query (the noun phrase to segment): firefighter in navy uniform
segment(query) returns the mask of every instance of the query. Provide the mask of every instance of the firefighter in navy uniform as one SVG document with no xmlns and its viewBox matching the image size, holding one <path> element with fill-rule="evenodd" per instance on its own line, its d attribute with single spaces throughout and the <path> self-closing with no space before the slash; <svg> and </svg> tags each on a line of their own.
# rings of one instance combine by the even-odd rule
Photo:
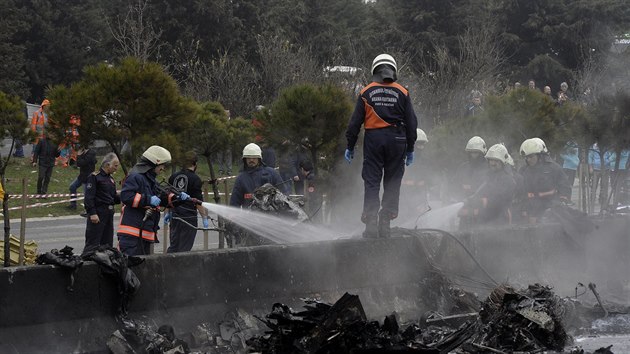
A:
<svg viewBox="0 0 630 354">
<path fill-rule="evenodd" d="M 484 157 L 487 151 L 485 140 L 478 136 L 473 136 L 467 143 L 465 149 L 467 156 L 467 160 L 457 167 L 452 186 L 452 197 L 454 201 L 461 201 L 474 194 L 485 180 L 488 172 L 488 163 Z"/>
<path fill-rule="evenodd" d="M 207 209 L 200 205 L 196 205 L 191 201 L 186 201 L 165 213 L 164 222 L 166 225 L 172 219 L 170 230 L 170 243 L 167 253 L 173 253 L 190 251 L 193 246 L 197 231 L 197 213 L 201 214 L 204 228 L 209 228 Z M 170 176 L 169 180 L 169 184 L 199 201 L 203 201 L 202 182 L 200 178 L 196 173 L 198 158 L 196 152 L 190 151 L 185 154 L 183 169 Z"/>
<path fill-rule="evenodd" d="M 247 207 L 251 204 L 252 198 L 252 194 L 256 188 L 268 183 L 279 189 L 283 194 L 289 194 L 288 187 L 283 182 L 280 176 L 276 170 L 270 167 L 265 166 L 262 162 L 262 150 L 257 144 L 251 143 L 243 148 L 243 169 L 237 177 L 232 192 L 230 200 L 230 206 L 239 207 Z"/>
<path fill-rule="evenodd" d="M 119 227 L 117 233 L 121 252 L 130 256 L 145 255 L 150 254 L 150 245 L 157 242 L 157 232 L 159 228 L 160 212 L 158 207 L 173 207 L 173 201 L 184 201 L 190 198 L 184 191 L 177 196 L 173 193 L 166 193 L 161 191 L 156 180 L 158 174 L 164 171 L 167 165 L 171 160 L 171 155 L 169 151 L 162 147 L 155 145 L 148 148 L 142 155 L 140 160 L 133 168 L 123 184 L 121 192 L 121 201 L 123 205 Z"/>
<path fill-rule="evenodd" d="M 347 146 L 344 156 L 349 163 L 354 158 L 354 150 L 362 125 L 365 129 L 362 174 L 364 182 L 364 204 L 361 219 L 367 226 L 362 236 L 370 238 L 377 237 L 390 237 L 390 221 L 398 216 L 400 188 L 405 166 L 409 166 L 414 160 L 414 146 L 416 139 L 417 120 L 408 90 L 396 82 L 397 78 L 397 65 L 393 57 L 387 54 L 380 54 L 372 62 L 372 82 L 361 90 L 346 132 Z M 379 196 L 381 180 L 384 188 L 382 203 Z"/>
<path fill-rule="evenodd" d="M 466 198 L 463 205 L 458 214 L 460 218 L 460 227 L 485 224 L 500 225 L 510 224 L 512 219 L 511 214 L 511 206 L 516 186 L 509 162 L 511 158 L 506 147 L 502 144 L 495 144 L 486 151 L 485 158 L 489 166 L 488 173 L 486 179 L 473 195 Z"/>
<path fill-rule="evenodd" d="M 91 174 L 87 177 L 86 184 L 85 198 L 84 202 L 88 217 L 85 235 L 85 245 L 82 254 L 84 255 L 95 250 L 101 245 L 113 246 L 113 235 L 114 227 L 113 223 L 114 209 L 114 204 L 120 204 L 120 197 L 116 191 L 116 185 L 114 180 L 111 175 L 117 171 L 119 167 L 119 161 L 115 153 L 108 153 L 104 157 L 99 171 Z"/>
<path fill-rule="evenodd" d="M 520 155 L 525 158 L 526 165 L 521 168 L 520 173 L 523 178 L 523 199 L 522 213 L 523 217 L 530 223 L 538 223 L 543 214 L 551 207 L 554 199 L 568 204 L 571 189 L 570 184 L 561 166 L 554 162 L 549 156 L 546 146 L 542 140 L 538 138 L 532 138 L 524 141 L 520 148 Z"/>
</svg>

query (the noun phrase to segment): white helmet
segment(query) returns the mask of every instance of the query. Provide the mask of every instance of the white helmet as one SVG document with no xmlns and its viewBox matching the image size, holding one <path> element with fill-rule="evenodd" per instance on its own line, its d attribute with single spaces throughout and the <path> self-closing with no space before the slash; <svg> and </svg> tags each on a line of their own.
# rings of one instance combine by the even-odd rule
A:
<svg viewBox="0 0 630 354">
<path fill-rule="evenodd" d="M 503 163 L 503 164 L 507 164 L 509 160 L 511 158 L 506 147 L 502 144 L 495 144 L 488 149 L 486 155 L 485 153 L 485 157 L 487 160 L 492 159 L 497 160 Z"/>
<path fill-rule="evenodd" d="M 159 165 L 166 164 L 171 162 L 171 155 L 169 151 L 161 146 L 153 145 L 148 148 L 141 156 L 145 158 L 155 165 Z"/>
<path fill-rule="evenodd" d="M 478 136 L 475 136 L 470 139 L 466 145 L 465 151 L 470 152 L 479 152 L 485 155 L 485 154 L 487 150 L 485 142 L 482 138 Z"/>
<path fill-rule="evenodd" d="M 545 149 L 544 145 L 540 143 L 540 141 L 533 139 L 526 139 L 522 144 L 520 148 L 520 152 L 521 156 L 526 157 L 534 154 L 538 154 L 543 153 Z"/>
<path fill-rule="evenodd" d="M 242 158 L 258 158 L 262 159 L 262 151 L 260 147 L 256 144 L 255 143 L 251 143 L 247 145 L 246 145 L 243 150 L 243 154 Z"/>
<path fill-rule="evenodd" d="M 385 64 L 392 66 L 394 69 L 394 71 L 397 71 L 397 65 L 395 60 L 391 55 L 387 54 L 381 54 L 377 56 L 376 56 L 373 61 L 371 71 L 373 75 L 377 66 Z"/>
<path fill-rule="evenodd" d="M 417 131 L 417 142 L 421 142 L 428 143 L 428 139 L 426 134 L 423 130 L 418 128 Z"/>
<path fill-rule="evenodd" d="M 544 141 L 541 139 L 537 137 L 531 139 L 534 140 L 538 142 L 538 143 L 542 145 L 543 149 L 543 153 L 548 153 L 548 150 Z"/>
</svg>

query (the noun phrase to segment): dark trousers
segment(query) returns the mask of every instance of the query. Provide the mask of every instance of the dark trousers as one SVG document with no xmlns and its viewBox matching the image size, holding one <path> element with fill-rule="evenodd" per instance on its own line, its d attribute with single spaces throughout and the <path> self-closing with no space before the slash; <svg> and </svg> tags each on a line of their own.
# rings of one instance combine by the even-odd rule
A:
<svg viewBox="0 0 630 354">
<path fill-rule="evenodd" d="M 85 236 L 85 245 L 82 254 L 85 254 L 98 248 L 98 246 L 103 245 L 113 246 L 113 235 L 114 227 L 113 223 L 114 209 L 108 205 L 105 205 L 97 207 L 97 214 L 99 218 L 99 223 L 92 223 L 88 215 L 87 222 Z"/>
<path fill-rule="evenodd" d="M 194 244 L 197 231 L 196 229 L 179 220 L 172 220 L 170 228 L 170 244 L 167 253 L 187 252 L 191 250 Z M 192 225 L 197 226 L 197 217 L 196 215 L 192 217 L 183 217 L 186 221 Z"/>
<path fill-rule="evenodd" d="M 119 244 L 119 248 L 122 253 L 130 256 L 134 256 L 149 255 L 151 242 L 146 241 L 142 240 L 138 237 L 119 234 L 118 236 Z"/>
<path fill-rule="evenodd" d="M 564 168 L 563 171 L 564 171 L 566 175 L 570 186 L 573 187 L 574 185 L 575 180 L 577 172 L 576 170 Z M 572 197 L 572 187 L 569 195 L 569 199 L 573 198 Z"/>
<path fill-rule="evenodd" d="M 382 212 L 387 213 L 391 219 L 397 217 L 398 213 L 399 200 L 401 181 L 404 174 L 404 158 L 406 150 L 406 136 L 403 128 L 366 129 L 364 141 L 364 156 L 362 174 L 364 182 L 364 194 L 363 221 L 377 216 L 380 206 Z M 383 191 L 382 204 L 379 199 L 381 180 L 383 184 Z"/>
<path fill-rule="evenodd" d="M 72 197 L 70 198 L 76 199 L 76 195 L 77 191 L 80 186 L 82 186 L 84 194 L 86 190 L 86 184 L 81 182 L 77 177 L 71 184 L 69 187 L 69 190 L 72 195 Z M 69 202 L 71 206 L 76 207 L 77 204 L 77 200 L 73 200 Z"/>
<path fill-rule="evenodd" d="M 46 194 L 47 192 L 48 186 L 52 175 L 53 167 L 55 166 L 50 166 L 50 167 L 39 165 L 38 174 L 37 189 L 37 193 L 40 194 Z"/>
</svg>

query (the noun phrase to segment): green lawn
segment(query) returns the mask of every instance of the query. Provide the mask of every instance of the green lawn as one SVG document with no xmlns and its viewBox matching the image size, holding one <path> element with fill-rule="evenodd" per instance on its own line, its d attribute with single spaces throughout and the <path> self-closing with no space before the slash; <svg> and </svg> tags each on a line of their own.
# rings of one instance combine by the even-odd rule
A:
<svg viewBox="0 0 630 354">
<path fill-rule="evenodd" d="M 22 179 L 27 178 L 27 194 L 36 194 L 37 186 L 37 167 L 32 166 L 29 158 L 12 158 L 9 163 L 6 170 L 6 182 L 4 188 L 7 193 L 13 195 L 22 194 Z M 78 176 L 79 170 L 75 167 L 65 167 L 55 166 L 52 177 L 48 190 L 48 194 L 57 193 L 69 193 L 68 187 L 74 179 Z M 35 207 L 26 209 L 26 217 L 36 217 L 72 215 L 78 215 L 82 210 L 82 201 L 77 202 L 79 206 L 76 211 L 68 209 L 69 202 Z M 204 182 L 209 180 L 210 175 L 208 167 L 204 162 L 200 161 L 197 172 Z M 36 203 L 48 203 L 70 199 L 67 196 L 59 198 L 35 199 L 27 199 L 27 205 L 32 205 Z M 122 169 L 119 170 L 114 176 L 120 191 L 120 184 L 124 176 Z M 9 207 L 17 207 L 22 205 L 21 199 L 9 199 Z M 11 219 L 20 218 L 20 210 L 12 210 L 9 213 Z M 162 175 L 158 177 L 158 180 L 167 179 L 171 171 L 170 169 Z M 213 203 L 212 195 L 212 188 L 208 185 L 208 189 L 211 195 L 204 199 Z M 231 191 L 234 179 L 228 181 L 228 190 Z M 222 182 L 220 185 L 220 192 L 224 192 L 224 186 Z M 100 161 L 103 157 L 99 155 L 97 167 L 100 166 Z M 235 166 L 232 171 L 238 171 L 240 166 Z M 82 187 L 77 193 L 82 193 Z M 222 197 L 221 203 L 226 203 Z M 218 172 L 215 172 L 215 176 L 218 176 Z M 237 159 L 235 162 L 240 163 Z"/>
</svg>

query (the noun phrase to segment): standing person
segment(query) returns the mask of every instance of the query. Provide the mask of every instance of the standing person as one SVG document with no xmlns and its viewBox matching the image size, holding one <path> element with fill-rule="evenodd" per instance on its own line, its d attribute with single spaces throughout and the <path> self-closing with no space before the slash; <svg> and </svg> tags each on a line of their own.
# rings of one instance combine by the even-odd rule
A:
<svg viewBox="0 0 630 354">
<path fill-rule="evenodd" d="M 538 138 L 526 139 L 521 145 L 520 150 L 521 156 L 525 158 L 526 165 L 521 168 L 520 173 L 523 177 L 523 197 L 524 203 L 522 212 L 524 217 L 531 223 L 537 223 L 547 209 L 551 208 L 553 200 L 561 200 L 568 203 L 571 188 L 567 182 L 567 178 L 561 167 L 550 158 L 545 145 Z"/>
<path fill-rule="evenodd" d="M 202 216 L 203 227 L 207 229 L 209 227 L 207 209 L 200 205 L 196 205 L 191 201 L 186 201 L 166 212 L 164 219 L 165 224 L 169 223 L 172 218 L 170 229 L 170 245 L 166 253 L 186 252 L 191 250 L 194 244 L 197 231 L 197 212 Z M 183 168 L 169 177 L 169 183 L 181 192 L 184 192 L 193 198 L 203 202 L 202 183 L 200 178 L 196 173 L 198 157 L 194 151 L 190 151 L 185 154 Z"/>
<path fill-rule="evenodd" d="M 70 184 L 69 189 L 72 199 L 68 208 L 74 210 L 77 208 L 76 197 L 77 190 L 79 186 L 83 186 L 84 193 L 86 193 L 86 183 L 88 176 L 94 172 L 97 161 L 96 156 L 96 152 L 88 147 L 88 149 L 82 148 L 78 151 L 77 160 L 77 166 L 79 169 L 79 174 L 75 180 Z"/>
<path fill-rule="evenodd" d="M 453 200 L 459 202 L 474 194 L 485 180 L 488 172 L 488 163 L 484 157 L 487 151 L 486 144 L 483 138 L 474 135 L 467 143 L 465 147 L 465 151 L 467 155 L 467 160 L 459 165 L 455 173 L 451 191 Z"/>
<path fill-rule="evenodd" d="M 397 78 L 397 63 L 390 54 L 380 54 L 372 62 L 372 82 L 361 90 L 352 116 L 346 132 L 347 146 L 344 156 L 349 163 L 354 158 L 354 149 L 362 124 L 365 128 L 362 175 L 364 182 L 364 201 L 361 221 L 367 225 L 362 236 L 370 238 L 390 236 L 390 222 L 398 216 L 400 189 L 405 167 L 412 164 L 414 157 L 414 146 L 417 136 L 417 120 L 408 90 L 396 82 Z M 384 189 L 382 203 L 379 195 L 381 181 Z"/>
<path fill-rule="evenodd" d="M 538 89 L 536 87 L 535 81 L 534 79 L 530 79 L 528 82 L 528 87 L 530 90 L 534 90 Z"/>
<path fill-rule="evenodd" d="M 239 207 L 246 207 L 250 205 L 252 200 L 252 195 L 256 188 L 268 183 L 278 188 L 283 193 L 288 194 L 288 188 L 283 184 L 280 176 L 276 170 L 270 167 L 265 166 L 262 162 L 262 152 L 260 147 L 254 143 L 250 143 L 244 147 L 242 156 L 243 164 L 243 169 L 237 177 L 233 188 L 230 200 L 230 206 Z"/>
<path fill-rule="evenodd" d="M 119 168 L 119 160 L 115 153 L 109 153 L 104 156 L 99 171 L 90 174 L 86 177 L 85 192 L 85 205 L 88 217 L 85 235 L 85 245 L 82 254 L 85 255 L 90 252 L 95 250 L 101 245 L 113 246 L 113 237 L 114 227 L 113 223 L 114 209 L 114 204 L 120 204 L 120 197 L 116 191 L 116 185 L 112 176 Z"/>
<path fill-rule="evenodd" d="M 466 116 L 475 116 L 481 114 L 484 110 L 483 106 L 482 105 L 482 96 L 481 92 L 477 90 L 473 90 L 471 93 L 471 101 L 469 105 L 467 106 L 466 111 Z"/>
<path fill-rule="evenodd" d="M 169 151 L 161 146 L 153 145 L 143 152 L 139 162 L 134 166 L 124 182 L 121 192 L 121 200 L 123 204 L 118 231 L 119 248 L 122 253 L 132 256 L 141 255 L 148 255 L 150 251 L 150 245 L 157 242 L 157 232 L 159 228 L 160 212 L 159 207 L 173 206 L 171 205 L 173 195 L 166 195 L 161 192 L 156 181 L 157 175 L 161 174 L 171 160 L 171 155 Z M 183 191 L 179 199 L 184 201 L 190 197 Z"/>
<path fill-rule="evenodd" d="M 474 194 L 465 199 L 464 205 L 457 215 L 460 217 L 460 226 L 487 224 L 492 224 L 494 225 L 511 223 L 512 219 L 510 210 L 516 186 L 509 163 L 511 158 L 506 148 L 503 144 L 495 144 L 488 149 L 485 155 L 489 168 L 487 178 Z"/>
<path fill-rule="evenodd" d="M 56 145 L 44 134 L 39 139 L 33 150 L 32 163 L 33 166 L 38 166 L 37 194 L 42 195 L 47 194 L 49 184 L 55 163 L 55 159 L 60 153 Z"/>
<path fill-rule="evenodd" d="M 44 135 L 48 126 L 50 106 L 50 102 L 48 99 L 44 99 L 41 104 L 39 109 L 33 113 L 31 120 L 31 131 L 35 133 L 36 137 L 34 144 L 36 145 L 39 141 Z"/>
</svg>

